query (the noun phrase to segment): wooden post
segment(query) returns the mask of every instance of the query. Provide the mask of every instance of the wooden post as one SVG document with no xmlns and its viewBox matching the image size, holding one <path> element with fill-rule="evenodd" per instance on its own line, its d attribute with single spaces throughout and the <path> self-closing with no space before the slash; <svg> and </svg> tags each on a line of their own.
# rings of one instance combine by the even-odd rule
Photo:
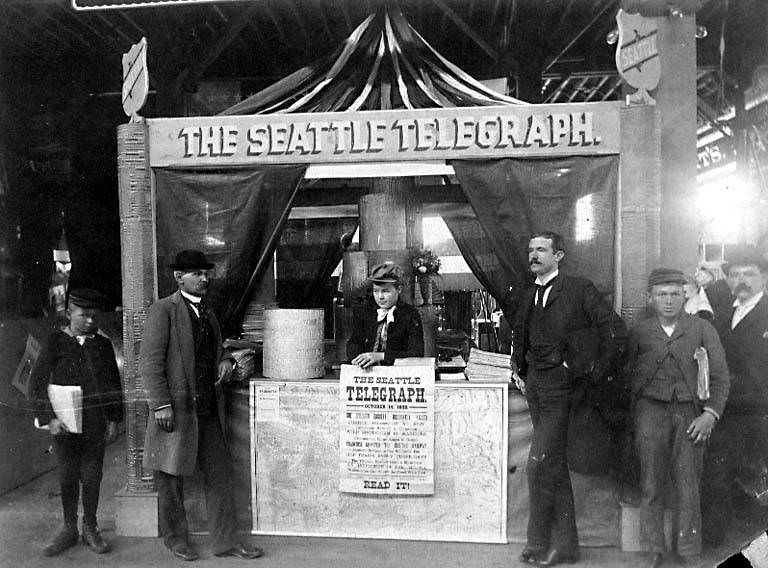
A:
<svg viewBox="0 0 768 568">
<path fill-rule="evenodd" d="M 658 45 L 661 67 L 661 74 L 658 88 L 655 93 L 661 128 L 661 264 L 683 270 L 697 261 L 698 236 L 702 229 L 696 206 L 696 124 L 697 112 L 695 16 L 688 15 L 681 17 L 658 17 Z"/>
<path fill-rule="evenodd" d="M 117 126 L 118 158 L 118 179 L 121 231 L 123 298 L 124 395 L 128 475 L 126 488 L 117 495 L 116 532 L 128 536 L 157 536 L 157 510 L 152 471 L 144 471 L 142 463 L 148 411 L 138 366 L 141 337 L 148 307 L 155 301 L 156 291 L 154 236 L 151 189 L 151 173 L 148 156 L 148 133 L 144 121 Z"/>
</svg>

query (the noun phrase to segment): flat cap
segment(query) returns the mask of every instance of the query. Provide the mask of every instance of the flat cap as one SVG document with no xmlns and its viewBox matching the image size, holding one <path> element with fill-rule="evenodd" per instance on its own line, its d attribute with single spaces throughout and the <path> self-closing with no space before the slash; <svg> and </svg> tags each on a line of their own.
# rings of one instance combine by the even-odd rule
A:
<svg viewBox="0 0 768 568">
<path fill-rule="evenodd" d="M 69 291 L 68 296 L 68 305 L 74 305 L 86 309 L 102 309 L 104 301 L 104 296 L 97 290 L 85 288 L 77 288 Z"/>
<path fill-rule="evenodd" d="M 768 263 L 766 260 L 755 247 L 746 246 L 737 248 L 737 249 L 729 253 L 722 267 L 723 271 L 726 275 L 732 266 L 745 266 L 752 265 L 756 266 L 762 271 L 768 271 Z"/>
<path fill-rule="evenodd" d="M 684 284 L 688 281 L 681 270 L 666 268 L 655 268 L 650 274 L 648 278 L 648 286 L 649 288 L 655 285 L 668 284 Z"/>
<path fill-rule="evenodd" d="M 388 283 L 399 284 L 401 281 L 404 273 L 402 268 L 392 262 L 386 262 L 376 266 L 372 269 L 368 280 L 373 283 L 380 283 L 378 284 Z"/>
</svg>

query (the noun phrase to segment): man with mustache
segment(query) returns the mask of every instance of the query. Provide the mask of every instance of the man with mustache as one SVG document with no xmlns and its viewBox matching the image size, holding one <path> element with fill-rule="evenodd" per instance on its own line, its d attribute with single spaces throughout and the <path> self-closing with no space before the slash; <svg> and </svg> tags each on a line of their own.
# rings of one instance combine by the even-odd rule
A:
<svg viewBox="0 0 768 568">
<path fill-rule="evenodd" d="M 140 373 L 146 389 L 150 414 L 147 424 L 143 468 L 154 471 L 158 497 L 158 515 L 160 534 L 174 556 L 185 561 L 194 561 L 199 555 L 189 546 L 187 521 L 184 506 L 183 476 L 190 476 L 198 466 L 203 475 L 211 547 L 215 556 L 254 559 L 264 554 L 260 548 L 248 549 L 237 541 L 232 480 L 231 458 L 225 442 L 221 420 L 220 385 L 231 378 L 235 361 L 223 353 L 221 334 L 216 317 L 206 304 L 205 297 L 208 292 L 210 270 L 214 267 L 199 250 L 185 250 L 177 254 L 171 266 L 178 291 L 154 303 L 149 309 L 143 332 L 140 354 Z"/>
<path fill-rule="evenodd" d="M 702 485 L 702 525 L 704 543 L 715 546 L 721 545 L 731 520 L 733 510 L 732 489 L 734 481 L 749 482 L 766 476 L 768 452 L 768 300 L 764 292 L 768 274 L 768 264 L 756 249 L 746 248 L 730 255 L 723 267 L 729 285 L 735 297 L 730 321 L 719 329 L 731 375 L 731 390 L 723 415 L 711 438 L 706 452 Z"/>
<path fill-rule="evenodd" d="M 559 266 L 565 255 L 564 239 L 557 233 L 547 231 L 533 235 L 528 245 L 528 258 L 530 269 L 536 277 L 535 284 L 522 292 L 515 320 L 513 339 L 513 352 L 518 371 L 525 381 L 525 389 L 534 429 L 527 467 L 530 502 L 527 543 L 520 557 L 523 562 L 545 566 L 577 562 L 580 556 L 572 490 L 567 459 L 567 433 L 571 407 L 577 384 L 586 380 L 598 384 L 605 380 L 619 358 L 627 337 L 626 326 L 590 280 L 559 273 Z"/>
</svg>

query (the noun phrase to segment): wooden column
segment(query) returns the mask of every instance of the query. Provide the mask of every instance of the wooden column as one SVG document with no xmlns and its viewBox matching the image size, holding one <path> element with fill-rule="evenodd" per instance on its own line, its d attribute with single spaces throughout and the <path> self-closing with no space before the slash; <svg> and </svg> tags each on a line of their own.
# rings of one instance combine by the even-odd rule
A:
<svg viewBox="0 0 768 568">
<path fill-rule="evenodd" d="M 697 113 L 695 16 L 655 18 L 658 25 L 658 44 L 661 66 L 661 77 L 655 96 L 661 124 L 661 264 L 682 269 L 696 263 L 698 236 L 702 228 L 696 213 L 696 121 Z"/>
<path fill-rule="evenodd" d="M 127 486 L 117 495 L 116 532 L 126 536 L 157 536 L 157 506 L 152 472 L 144 470 L 142 464 L 148 410 L 138 366 L 141 337 L 148 307 L 156 298 L 154 235 L 152 208 L 151 177 L 148 154 L 148 131 L 144 122 L 120 125 L 117 129 L 118 157 L 118 180 L 121 229 L 121 246 L 123 293 L 123 339 L 124 355 L 123 388 L 127 442 Z"/>
<path fill-rule="evenodd" d="M 661 226 L 661 175 L 660 168 L 661 158 L 660 149 L 661 129 L 657 108 L 653 106 L 624 107 L 621 112 L 621 146 L 620 179 L 617 200 L 617 239 L 615 248 L 617 284 L 615 288 L 617 302 L 620 306 L 622 318 L 631 326 L 646 308 L 646 286 L 648 273 L 659 265 L 661 254 L 660 234 Z"/>
</svg>

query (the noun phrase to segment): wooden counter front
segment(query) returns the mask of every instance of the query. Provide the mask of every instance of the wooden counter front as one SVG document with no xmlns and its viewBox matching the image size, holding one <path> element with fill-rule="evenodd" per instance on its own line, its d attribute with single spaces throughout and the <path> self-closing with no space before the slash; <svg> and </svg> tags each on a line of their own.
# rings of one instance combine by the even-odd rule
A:
<svg viewBox="0 0 768 568">
<path fill-rule="evenodd" d="M 265 534 L 501 543 L 507 542 L 507 423 L 508 385 L 492 383 L 437 383 L 435 391 L 435 494 L 427 497 L 386 496 L 339 493 L 339 382 L 330 380 L 284 381 L 251 380 L 250 387 L 230 390 L 230 426 L 234 428 L 230 436 L 237 480 L 239 518 L 249 514 L 252 534 Z M 264 421 L 257 414 L 254 399 L 256 388 L 279 386 L 279 417 Z M 250 507 L 245 507 L 245 495 L 250 495 Z M 242 430 L 246 423 L 250 428 L 249 436 Z M 250 457 L 250 468 L 243 462 Z"/>
</svg>

